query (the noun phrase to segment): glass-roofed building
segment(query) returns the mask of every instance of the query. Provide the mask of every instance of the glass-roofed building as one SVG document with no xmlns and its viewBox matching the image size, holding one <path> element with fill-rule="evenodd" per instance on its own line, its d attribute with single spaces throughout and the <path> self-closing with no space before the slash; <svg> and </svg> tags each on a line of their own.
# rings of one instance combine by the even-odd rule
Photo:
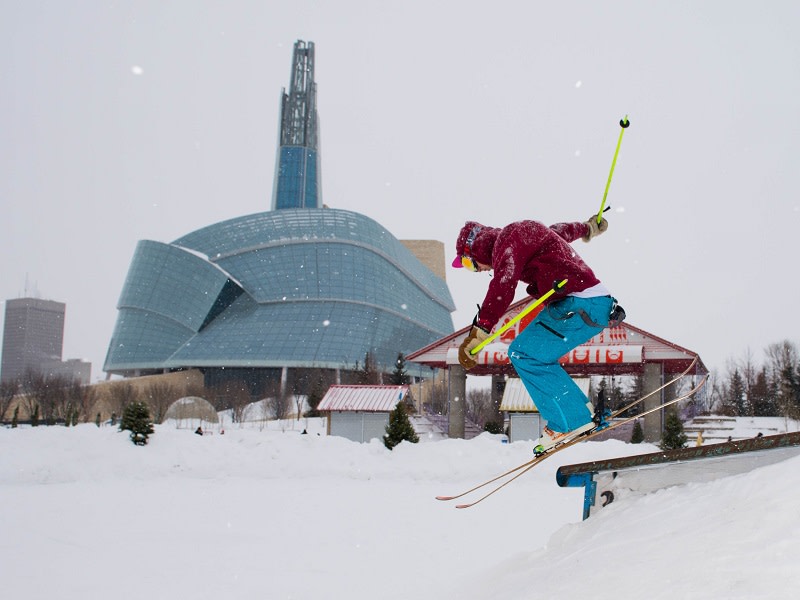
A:
<svg viewBox="0 0 800 600">
<path fill-rule="evenodd" d="M 317 126 L 313 80 L 313 44 L 297 43 L 292 74 L 302 70 L 305 95 L 293 89 L 283 97 L 281 137 L 272 210 L 224 221 L 187 234 L 171 243 L 143 240 L 137 245 L 118 304 L 118 316 L 103 370 L 114 375 L 135 376 L 197 367 L 204 371 L 207 385 L 220 385 L 234 380 L 244 382 L 253 396 L 288 387 L 297 394 L 307 392 L 309 372 L 327 372 L 326 381 L 349 383 L 368 353 L 382 372 L 392 372 L 399 352 L 407 354 L 453 332 L 451 313 L 455 308 L 444 278 L 444 248 L 440 242 L 424 242 L 428 255 L 433 247 L 437 265 L 425 264 L 409 249 L 415 246 L 399 240 L 373 219 L 354 212 L 322 207 L 320 201 L 318 151 L 304 145 L 308 140 L 285 133 L 284 128 Z M 289 109 L 297 118 L 285 117 Z"/>
</svg>

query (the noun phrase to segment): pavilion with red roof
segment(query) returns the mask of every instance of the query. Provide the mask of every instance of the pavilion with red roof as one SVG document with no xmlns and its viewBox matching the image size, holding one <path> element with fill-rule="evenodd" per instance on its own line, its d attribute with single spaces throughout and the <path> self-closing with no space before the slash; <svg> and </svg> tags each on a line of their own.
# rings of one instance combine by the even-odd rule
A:
<svg viewBox="0 0 800 600">
<path fill-rule="evenodd" d="M 708 372 L 698 354 L 623 321 L 619 327 L 605 329 L 586 343 L 577 347 L 560 359 L 564 368 L 572 377 L 607 376 L 643 376 L 643 393 L 654 390 L 673 377 L 685 370 L 697 359 L 690 375 L 701 376 Z M 466 372 L 458 362 L 458 348 L 470 331 L 468 326 L 406 356 L 408 361 L 434 368 L 445 369 L 448 376 L 450 437 L 463 437 L 465 414 L 466 380 Z M 470 375 L 493 377 L 492 393 L 501 393 L 506 376 L 517 377 L 508 355 L 508 346 L 535 317 L 542 308 L 538 307 L 514 324 L 496 340 L 485 347 L 476 356 L 479 365 L 469 371 Z M 644 418 L 645 441 L 660 441 L 663 425 L 663 411 L 657 411 Z M 534 300 L 529 297 L 511 305 L 497 325 L 496 329 L 513 320 Z M 675 393 L 675 385 L 669 387 L 645 401 L 644 410 L 660 405 Z"/>
</svg>

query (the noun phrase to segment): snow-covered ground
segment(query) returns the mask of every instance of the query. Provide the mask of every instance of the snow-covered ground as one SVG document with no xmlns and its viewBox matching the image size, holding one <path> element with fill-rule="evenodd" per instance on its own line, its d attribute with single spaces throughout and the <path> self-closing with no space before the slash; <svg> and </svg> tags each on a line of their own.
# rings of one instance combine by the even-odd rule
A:
<svg viewBox="0 0 800 600">
<path fill-rule="evenodd" d="M 611 441 L 581 444 L 560 453 L 482 504 L 462 511 L 433 497 L 462 490 L 530 458 L 529 443 L 504 444 L 488 433 L 469 441 L 453 440 L 401 445 L 391 453 L 378 442 L 360 444 L 325 435 L 322 421 L 315 420 L 226 429 L 224 434 L 196 436 L 191 429 L 161 424 L 146 447 L 136 447 L 114 427 L 79 426 L 0 429 L 0 568 L 2 596 L 9 599 L 312 599 L 402 599 L 665 598 L 794 598 L 800 585 L 800 502 L 800 458 L 708 483 L 686 485 L 616 502 L 582 523 L 582 489 L 558 488 L 554 475 L 559 465 L 657 450 L 652 446 Z"/>
</svg>

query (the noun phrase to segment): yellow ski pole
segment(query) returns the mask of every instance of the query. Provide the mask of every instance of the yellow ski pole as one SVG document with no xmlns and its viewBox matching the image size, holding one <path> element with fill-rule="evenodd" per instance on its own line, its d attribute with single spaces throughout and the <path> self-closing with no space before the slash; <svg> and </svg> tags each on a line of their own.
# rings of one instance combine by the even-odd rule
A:
<svg viewBox="0 0 800 600">
<path fill-rule="evenodd" d="M 516 323 L 545 301 L 558 290 L 564 287 L 568 280 L 564 279 L 559 282 L 555 282 L 554 286 L 534 302 L 521 311 L 517 316 L 512 319 L 469 352 L 471 355 L 475 355 L 482 349 L 501 335 Z"/>
<path fill-rule="evenodd" d="M 597 215 L 597 223 L 599 224 L 602 220 L 602 214 L 605 210 L 605 205 L 608 192 L 613 174 L 623 135 L 625 130 L 630 124 L 627 115 L 619 122 L 621 128 L 609 175 L 607 183 L 599 211 Z"/>
</svg>

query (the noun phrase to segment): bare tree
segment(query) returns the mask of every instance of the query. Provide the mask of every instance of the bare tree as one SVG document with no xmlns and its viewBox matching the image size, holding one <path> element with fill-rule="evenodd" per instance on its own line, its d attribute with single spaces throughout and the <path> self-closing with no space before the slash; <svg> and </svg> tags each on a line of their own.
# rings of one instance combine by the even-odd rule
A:
<svg viewBox="0 0 800 600">
<path fill-rule="evenodd" d="M 378 369 L 377 364 L 373 355 L 371 352 L 366 352 L 364 360 L 364 365 L 360 368 L 356 367 L 357 373 L 357 381 L 359 385 L 377 385 L 382 383 L 382 376 Z"/>
<path fill-rule="evenodd" d="M 482 427 L 493 418 L 495 412 L 493 407 L 491 389 L 476 389 L 468 392 L 466 400 L 466 417 L 473 422 Z"/>
<path fill-rule="evenodd" d="M 716 370 L 712 370 L 708 382 L 705 387 L 708 391 L 708 410 L 713 413 L 724 415 L 733 412 L 733 408 L 726 404 L 725 382 L 718 375 Z"/>
<path fill-rule="evenodd" d="M 19 387 L 19 382 L 15 380 L 8 380 L 6 381 L 0 382 L 0 422 L 3 421 L 6 413 L 18 391 Z"/>
<path fill-rule="evenodd" d="M 285 391 L 283 394 L 279 393 L 264 399 L 263 403 L 264 409 L 263 411 L 265 416 L 268 414 L 277 420 L 283 420 L 288 418 L 293 402 L 293 396 L 290 391 Z"/>
<path fill-rule="evenodd" d="M 176 386 L 164 381 L 154 381 L 147 387 L 143 393 L 144 400 L 148 404 L 154 422 L 159 424 L 163 422 L 166 413 L 171 403 L 178 399 L 180 395 L 180 391 Z"/>
<path fill-rule="evenodd" d="M 209 398 L 209 390 L 201 383 L 188 382 L 185 386 L 182 393 L 179 391 L 181 386 L 175 386 L 176 390 L 176 393 L 181 394 L 184 396 L 192 396 L 205 398 L 211 402 Z M 176 399 L 181 396 L 176 396 L 175 399 Z"/>
<path fill-rule="evenodd" d="M 305 396 L 296 393 L 293 397 L 295 408 L 295 418 L 299 421 L 303 413 L 304 403 Z"/>
<path fill-rule="evenodd" d="M 622 398 L 622 405 L 630 403 L 641 398 L 646 394 L 645 389 L 645 381 L 643 375 L 636 375 L 628 378 Z M 635 405 L 621 416 L 631 416 L 640 413 L 643 408 L 642 403 Z"/>
<path fill-rule="evenodd" d="M 769 345 L 766 350 L 768 362 L 768 371 L 773 382 L 771 387 L 778 393 L 777 404 L 782 415 L 792 418 L 800 417 L 800 409 L 794 401 L 793 384 L 793 374 L 798 363 L 798 349 L 789 339 L 781 342 Z"/>
<path fill-rule="evenodd" d="M 751 349 L 747 348 L 740 362 L 740 369 L 744 382 L 748 405 L 750 412 L 749 416 L 753 416 L 753 388 L 755 387 L 759 369 L 755 362 Z"/>
<path fill-rule="evenodd" d="M 110 388 L 110 402 L 113 414 L 120 418 L 128 404 L 139 400 L 139 394 L 135 387 L 128 381 L 114 383 Z"/>
<path fill-rule="evenodd" d="M 449 399 L 447 386 L 443 383 L 431 385 L 428 402 L 425 403 L 425 409 L 432 414 L 443 415 L 447 414 Z"/>
<path fill-rule="evenodd" d="M 96 389 L 91 386 L 83 385 L 78 380 L 72 380 L 67 386 L 65 392 L 66 401 L 65 412 L 65 422 L 67 426 L 76 424 L 81 421 L 87 421 L 89 416 L 89 411 L 95 402 L 97 394 Z"/>
<path fill-rule="evenodd" d="M 227 399 L 227 403 L 231 410 L 231 420 L 235 423 L 241 423 L 244 416 L 244 410 L 253 400 L 250 396 L 250 392 L 247 391 L 247 386 L 242 382 L 238 382 L 240 385 L 235 385 L 228 388 Z"/>
<path fill-rule="evenodd" d="M 47 425 L 52 425 L 61 420 L 66 422 L 68 415 L 71 421 L 72 415 L 68 414 L 68 389 L 72 380 L 63 376 L 46 377 L 42 374 L 29 369 L 23 377 L 23 388 L 26 393 L 26 402 L 29 416 L 35 415 L 37 406 L 41 417 Z"/>
<path fill-rule="evenodd" d="M 796 346 L 789 340 L 785 340 L 781 342 L 770 344 L 765 351 L 769 364 L 774 374 L 779 374 L 784 371 L 787 367 L 794 366 L 798 361 L 798 351 Z"/>
<path fill-rule="evenodd" d="M 25 411 L 26 417 L 30 420 L 38 419 L 42 410 L 39 405 L 39 393 L 36 391 L 44 386 L 44 378 L 38 373 L 28 369 L 23 376 L 20 382 L 20 389 L 21 393 L 20 403 Z"/>
<path fill-rule="evenodd" d="M 623 389 L 624 381 L 618 381 L 615 376 L 611 376 L 610 380 L 606 377 L 601 377 L 596 385 L 597 396 L 601 390 L 604 394 L 605 408 L 609 410 L 617 410 L 623 407 L 627 402 L 627 397 Z M 594 378 L 592 381 L 592 392 L 594 392 Z"/>
</svg>

